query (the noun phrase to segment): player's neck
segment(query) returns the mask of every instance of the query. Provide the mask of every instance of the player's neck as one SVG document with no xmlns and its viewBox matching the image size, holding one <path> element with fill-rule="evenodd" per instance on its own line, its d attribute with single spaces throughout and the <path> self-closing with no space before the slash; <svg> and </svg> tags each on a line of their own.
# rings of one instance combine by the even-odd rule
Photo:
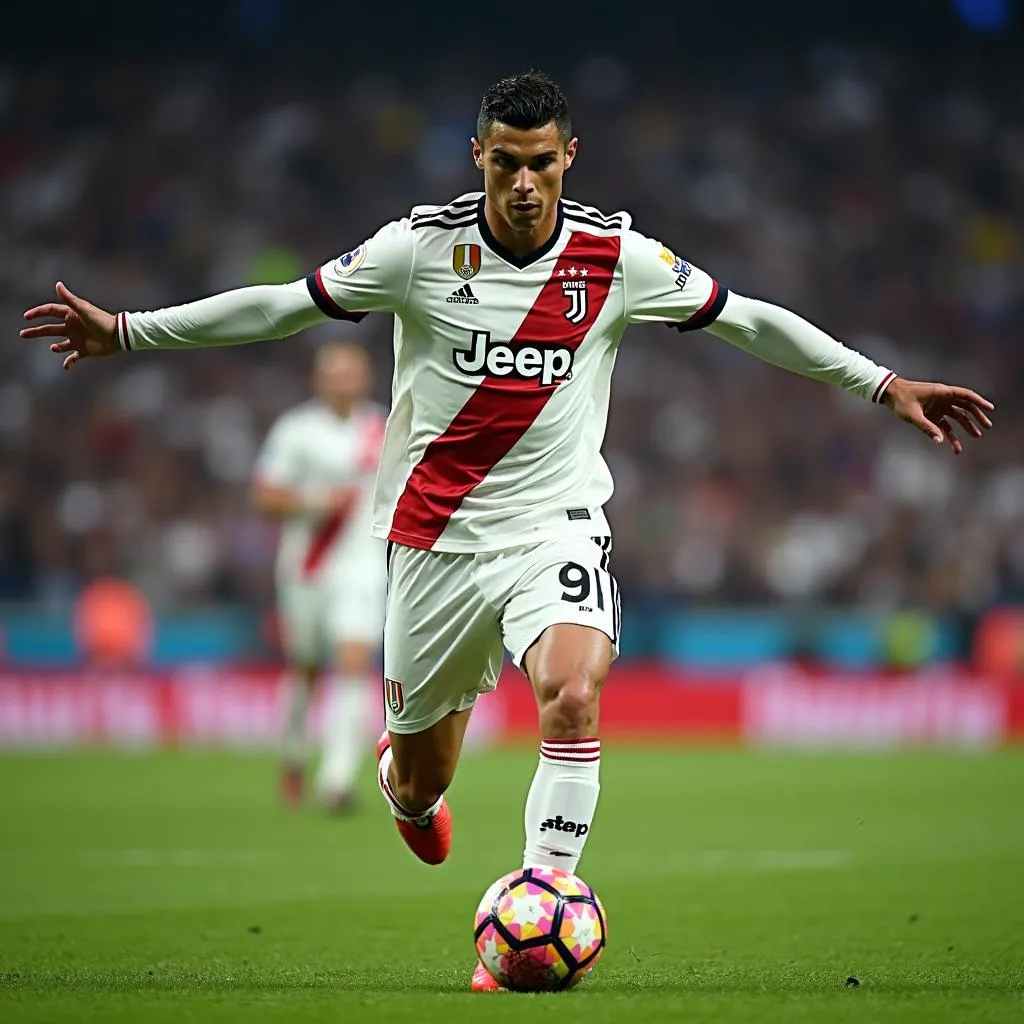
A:
<svg viewBox="0 0 1024 1024">
<path fill-rule="evenodd" d="M 484 204 L 484 216 L 488 227 L 495 240 L 518 257 L 525 257 L 539 249 L 550 239 L 558 224 L 558 203 L 553 204 L 551 209 L 530 233 L 514 231 L 507 222 L 494 208 L 488 196 Z"/>
</svg>

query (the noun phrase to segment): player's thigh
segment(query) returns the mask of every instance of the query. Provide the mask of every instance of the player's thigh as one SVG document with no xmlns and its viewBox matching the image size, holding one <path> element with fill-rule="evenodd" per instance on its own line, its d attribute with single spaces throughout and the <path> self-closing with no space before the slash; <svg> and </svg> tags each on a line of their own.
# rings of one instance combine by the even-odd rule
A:
<svg viewBox="0 0 1024 1024">
<path fill-rule="evenodd" d="M 551 654 L 568 657 L 574 652 L 589 659 L 606 657 L 609 663 L 617 657 L 621 616 L 618 585 L 610 570 L 610 538 L 578 537 L 546 541 L 519 556 L 519 572 L 506 600 L 502 621 L 504 643 L 518 666 L 524 668 L 524 656 L 551 627 L 565 624 L 586 627 L 601 635 L 596 637 L 573 630 L 560 630 L 544 639 L 554 645 Z M 517 566 L 510 564 L 507 570 L 514 576 Z"/>
<path fill-rule="evenodd" d="M 293 581 L 279 583 L 277 592 L 279 621 L 282 647 L 286 659 L 292 666 L 309 668 L 321 665 L 327 655 L 326 644 L 326 605 L 325 596 L 319 584 Z"/>
<path fill-rule="evenodd" d="M 384 633 L 384 702 L 388 730 L 393 734 L 422 733 L 452 713 L 470 710 L 479 694 L 495 689 L 502 662 L 502 639 L 496 610 L 482 595 L 474 580 L 474 555 L 427 551 L 396 545 L 391 551 Z"/>
</svg>

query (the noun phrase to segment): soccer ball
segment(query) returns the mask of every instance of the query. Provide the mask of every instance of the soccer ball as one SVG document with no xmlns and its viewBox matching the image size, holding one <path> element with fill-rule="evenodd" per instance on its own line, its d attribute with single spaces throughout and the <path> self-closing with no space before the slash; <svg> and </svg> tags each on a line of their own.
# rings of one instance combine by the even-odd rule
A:
<svg viewBox="0 0 1024 1024">
<path fill-rule="evenodd" d="M 549 868 L 525 868 L 507 874 L 491 885 L 482 898 L 476 913 L 474 934 L 478 956 L 491 975 L 504 987 L 518 991 L 551 991 L 573 987 L 591 971 L 605 947 L 607 932 L 605 912 L 595 892 L 582 880 L 565 871 Z"/>
</svg>

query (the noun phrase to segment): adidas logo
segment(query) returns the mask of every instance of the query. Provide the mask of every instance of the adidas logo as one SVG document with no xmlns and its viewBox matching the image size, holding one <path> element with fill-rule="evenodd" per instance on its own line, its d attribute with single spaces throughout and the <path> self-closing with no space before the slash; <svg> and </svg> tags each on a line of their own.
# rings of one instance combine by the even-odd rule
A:
<svg viewBox="0 0 1024 1024">
<path fill-rule="evenodd" d="M 468 283 L 453 291 L 446 299 L 447 303 L 479 304 L 479 299 L 475 297 Z"/>
</svg>

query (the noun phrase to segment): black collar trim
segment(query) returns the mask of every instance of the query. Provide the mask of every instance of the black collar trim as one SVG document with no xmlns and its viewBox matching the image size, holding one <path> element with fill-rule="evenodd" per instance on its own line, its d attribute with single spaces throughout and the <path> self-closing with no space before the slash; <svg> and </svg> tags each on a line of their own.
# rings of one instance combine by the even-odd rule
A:
<svg viewBox="0 0 1024 1024">
<path fill-rule="evenodd" d="M 551 235 L 541 246 L 525 256 L 518 256 L 496 239 L 487 223 L 485 215 L 485 204 L 486 196 L 482 195 L 478 201 L 477 214 L 477 225 L 484 242 L 490 250 L 506 262 L 519 269 L 524 269 L 546 256 L 557 243 L 562 231 L 564 219 L 564 210 L 559 199 L 556 224 Z"/>
</svg>

